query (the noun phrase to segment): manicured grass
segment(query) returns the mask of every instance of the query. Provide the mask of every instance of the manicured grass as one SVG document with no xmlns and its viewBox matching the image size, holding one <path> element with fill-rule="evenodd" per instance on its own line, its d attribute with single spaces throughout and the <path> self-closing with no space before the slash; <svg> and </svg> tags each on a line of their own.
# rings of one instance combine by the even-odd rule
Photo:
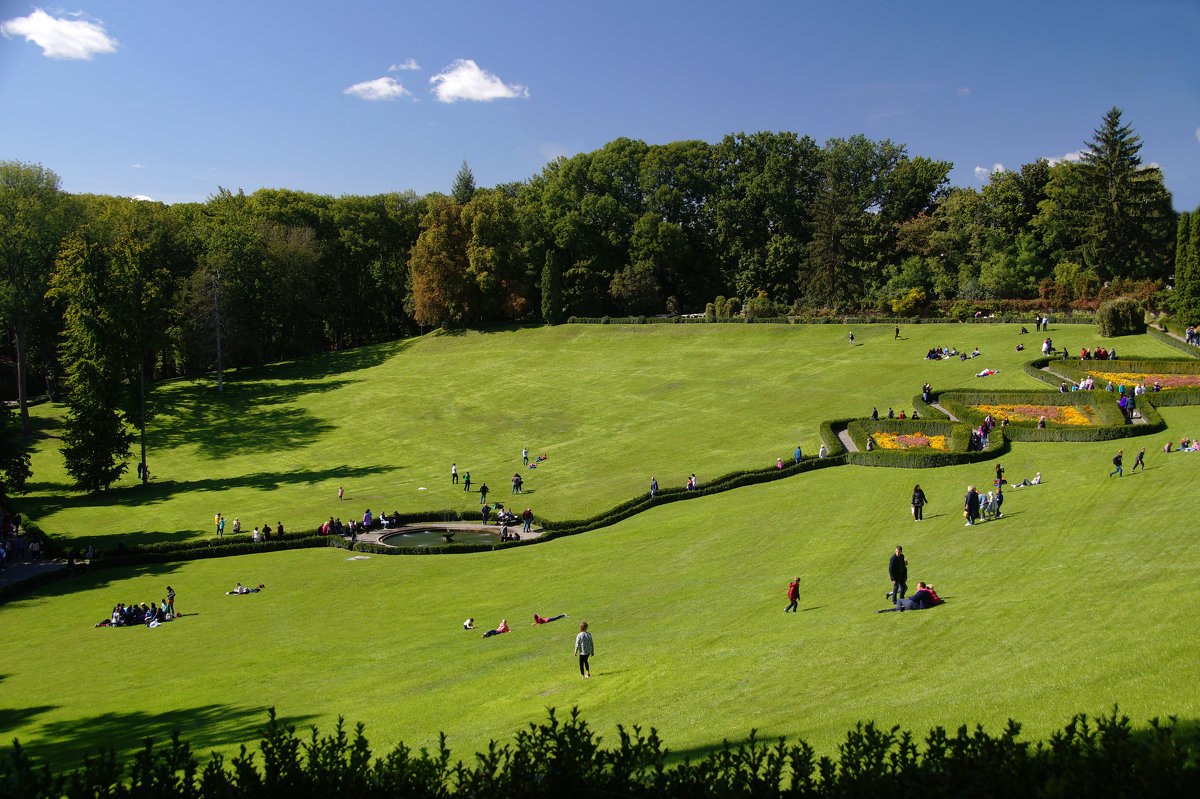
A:
<svg viewBox="0 0 1200 799">
<path fill-rule="evenodd" d="M 59 454 L 60 408 L 44 406 L 33 409 L 40 434 L 31 493 L 19 501 L 20 510 L 55 535 L 103 547 L 214 535 L 212 516 L 240 517 L 244 530 L 282 521 L 288 530 L 312 529 L 331 515 L 360 518 L 367 507 L 377 512 L 478 508 L 480 498 L 450 484 L 450 462 L 491 487 L 490 501 L 513 502 L 552 519 L 587 518 L 647 490 L 653 475 L 663 488 L 682 485 L 693 471 L 702 483 L 727 472 L 787 460 L 798 443 L 810 455 L 819 447 L 818 425 L 825 419 L 905 409 L 921 387 L 1045 388 L 1020 370 L 1038 341 L 1018 334 L 1019 325 L 907 325 L 896 342 L 890 326 L 858 328 L 851 348 L 845 326 L 713 325 L 569 326 L 488 333 L 442 334 L 262 369 L 229 382 L 223 395 L 210 382 L 175 381 L 156 390 L 162 411 L 148 432 L 152 486 L 136 486 L 134 476 L 97 498 L 72 492 Z M 984 356 L 964 362 L 922 360 L 935 345 L 980 348 Z M 1121 338 L 1120 351 L 1151 356 L 1173 355 L 1173 350 L 1147 336 Z M 1093 327 L 1063 326 L 1050 332 L 1057 342 L 1081 346 L 1098 341 Z M 521 446 L 550 459 L 534 471 L 520 467 Z M 511 476 L 518 471 L 525 477 L 525 496 L 510 497 Z M 987 379 L 973 376 L 985 366 L 1001 370 Z M 338 485 L 346 487 L 346 500 L 337 501 Z"/>
<path fill-rule="evenodd" d="M 141 736 L 180 727 L 198 747 L 235 751 L 275 705 L 285 717 L 329 729 L 338 715 L 366 723 L 373 742 L 431 745 L 441 729 L 461 757 L 543 715 L 547 706 L 578 707 L 610 739 L 616 723 L 655 725 L 676 752 L 695 752 L 748 733 L 800 735 L 828 753 L 856 721 L 870 719 L 915 729 L 980 722 L 995 731 L 1009 716 L 1023 722 L 1028 737 L 1045 735 L 1077 711 L 1100 712 L 1116 702 L 1139 723 L 1155 715 L 1200 720 L 1192 613 L 1200 594 L 1193 572 L 1200 550 L 1193 523 L 1199 454 L 1160 455 L 1162 442 L 1200 433 L 1200 408 L 1165 408 L 1166 435 L 1097 444 L 1017 444 L 1001 459 L 1012 482 L 1041 470 L 1044 485 L 1007 491 L 1006 519 L 963 528 L 960 500 L 968 483 L 989 484 L 994 466 L 989 463 L 921 471 L 840 467 L 655 509 L 616 526 L 536 546 L 477 555 L 348 559 L 335 548 L 248 556 L 88 574 L 0 608 L 7 649 L 0 700 L 0 731 L 67 766 L 89 747 L 137 748 Z M 937 379 L 935 369 L 977 366 L 881 357 L 854 379 L 871 348 L 888 346 L 889 330 L 854 332 L 871 346 L 834 352 L 781 402 L 782 383 L 741 392 L 713 389 L 724 403 L 750 397 L 721 424 L 709 419 L 704 434 L 727 447 L 743 444 L 747 466 L 785 451 L 771 420 L 795 413 L 816 429 L 804 400 L 841 393 L 841 402 L 812 400 L 824 412 L 891 404 L 928 379 L 938 388 L 972 383 Z M 549 372 L 566 373 L 567 352 L 601 350 L 595 339 L 640 335 L 641 331 L 591 329 L 422 340 L 374 366 L 323 378 L 351 384 L 319 395 L 341 410 L 329 410 L 311 392 L 281 410 L 277 426 L 307 408 L 306 425 L 331 427 L 292 449 L 336 452 L 349 388 L 379 387 L 361 413 L 384 419 L 378 398 L 398 381 L 376 376 L 426 346 L 432 363 L 489 358 L 511 349 L 536 357 L 527 337 L 559 346 Z M 594 473 L 589 451 L 618 464 L 623 446 L 681 462 L 713 457 L 704 446 L 678 447 L 676 418 L 633 396 L 621 400 L 629 424 L 603 429 L 616 413 L 597 398 L 579 402 L 602 422 L 574 421 L 574 436 L 550 453 L 576 475 Z M 936 584 L 948 604 L 922 613 L 873 614 L 885 604 L 887 556 L 898 542 L 906 547 L 912 579 Z M 90 628 L 117 602 L 159 599 L 169 582 L 186 617 L 156 630 Z M 211 426 L 176 431 L 178 458 L 230 470 L 254 457 L 205 442 L 223 439 L 215 416 Z M 215 476 L 210 494 L 188 490 L 148 508 L 120 505 L 118 512 L 174 518 L 174 505 L 196 494 L 205 502 L 237 496 L 289 497 L 328 487 L 285 482 L 273 492 L 247 485 L 222 492 Z M 743 355 L 790 331 L 844 347 L 843 330 L 719 328 Z M 444 441 L 432 414 L 396 448 L 398 481 L 421 460 L 406 449 Z M 549 484 L 581 505 L 621 500 L 622 477 L 598 487 L 567 480 Z M 587 619 L 596 637 L 595 679 L 580 681 L 571 649 L 577 622 Z M 1145 445 L 1150 454 L 1145 474 L 1108 479 L 1112 453 Z M 496 409 L 496 434 L 483 442 L 501 467 L 521 448 Z M 484 629 L 507 617 L 514 632 L 485 640 L 460 628 L 469 615 Z M 925 523 L 911 521 L 907 498 L 918 481 L 930 499 Z M 709 366 L 697 362 L 680 395 L 704 396 Z M 786 583 L 802 576 L 801 614 L 783 616 Z M 965 342 L 932 327 L 928 340 L 987 348 L 981 327 Z M 1016 366 L 996 358 L 1001 370 L 999 388 L 1028 385 Z M 244 598 L 223 595 L 235 582 L 268 584 L 265 592 Z M 299 392 L 300 367 L 283 367 L 270 378 Z M 659 334 L 682 346 L 708 334 L 690 328 Z M 528 627 L 529 615 L 566 612 L 570 618 L 541 627 Z M 498 405 L 521 397 L 509 384 L 489 399 Z M 753 382 L 761 369 L 751 361 L 738 374 Z M 719 362 L 723 336 L 704 339 Z M 1148 342 L 1122 351 L 1155 354 Z M 59 515 L 96 513 L 69 505 Z M 713 460 L 721 472 L 743 464 Z M 684 368 L 664 358 L 661 370 Z"/>
</svg>

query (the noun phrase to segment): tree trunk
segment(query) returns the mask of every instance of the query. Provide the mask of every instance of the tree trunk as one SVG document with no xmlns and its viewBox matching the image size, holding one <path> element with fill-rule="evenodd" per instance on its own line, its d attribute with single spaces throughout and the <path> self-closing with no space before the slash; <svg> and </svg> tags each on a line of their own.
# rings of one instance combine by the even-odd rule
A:
<svg viewBox="0 0 1200 799">
<path fill-rule="evenodd" d="M 143 485 L 148 485 L 148 472 L 146 458 L 146 395 L 144 375 L 145 367 L 144 361 L 139 364 L 140 435 L 141 437 L 141 476 Z"/>
<path fill-rule="evenodd" d="M 24 320 L 18 317 L 14 326 L 15 330 L 16 360 L 16 374 L 18 393 L 19 410 L 21 425 L 22 436 L 28 438 L 33 434 L 28 409 L 28 398 L 26 384 L 27 364 L 26 360 Z"/>
</svg>

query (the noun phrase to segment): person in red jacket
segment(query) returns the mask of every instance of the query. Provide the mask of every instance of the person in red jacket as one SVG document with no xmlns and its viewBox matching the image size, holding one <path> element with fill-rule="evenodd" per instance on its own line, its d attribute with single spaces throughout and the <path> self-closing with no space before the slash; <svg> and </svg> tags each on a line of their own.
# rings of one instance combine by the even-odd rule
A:
<svg viewBox="0 0 1200 799">
<path fill-rule="evenodd" d="M 798 577 L 788 585 L 787 593 L 790 603 L 785 610 L 785 613 L 789 611 L 797 612 L 797 608 L 799 595 L 799 577 Z"/>
</svg>

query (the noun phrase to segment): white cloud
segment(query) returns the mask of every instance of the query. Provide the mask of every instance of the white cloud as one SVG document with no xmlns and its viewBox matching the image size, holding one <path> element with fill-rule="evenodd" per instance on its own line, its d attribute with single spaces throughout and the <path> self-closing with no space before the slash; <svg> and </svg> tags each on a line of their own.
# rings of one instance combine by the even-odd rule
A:
<svg viewBox="0 0 1200 799">
<path fill-rule="evenodd" d="M 146 195 L 138 194 L 140 195 L 135 195 L 130 199 L 137 201 L 154 202 L 153 198 Z"/>
<path fill-rule="evenodd" d="M 969 95 L 971 91 L 969 87 L 965 86 L 961 86 L 957 88 L 956 93 L 961 96 L 965 96 Z"/>
<path fill-rule="evenodd" d="M 404 86 L 394 78 L 385 76 L 369 81 L 361 82 L 344 89 L 345 94 L 356 96 L 366 100 L 373 101 L 393 100 L 411 94 Z"/>
<path fill-rule="evenodd" d="M 399 64 L 394 64 L 389 67 L 389 72 L 405 70 L 421 70 L 421 68 L 414 58 L 410 58 Z"/>
<path fill-rule="evenodd" d="M 978 166 L 974 168 L 974 173 L 977 179 L 982 180 L 988 179 L 991 174 L 996 173 L 1005 172 L 1005 167 L 1000 163 L 996 163 L 989 169 Z"/>
<path fill-rule="evenodd" d="M 1087 151 L 1082 149 L 1066 153 L 1060 157 L 1051 157 L 1044 159 L 1052 166 L 1056 165 L 1063 162 L 1078 162 Z"/>
<path fill-rule="evenodd" d="M 440 102 L 451 103 L 460 100 L 487 101 L 500 98 L 527 97 L 529 93 L 526 87 L 514 84 L 506 84 L 495 75 L 482 70 L 472 59 L 458 59 L 444 69 L 441 73 L 430 78 L 433 92 Z"/>
<path fill-rule="evenodd" d="M 142 164 L 140 163 L 134 163 L 133 165 L 132 163 L 132 168 L 139 169 L 140 169 L 144 168 Z"/>
<path fill-rule="evenodd" d="M 46 57 L 58 59 L 75 59 L 90 60 L 95 53 L 115 53 L 118 42 L 106 34 L 103 22 L 78 19 L 74 20 L 61 17 L 52 17 L 39 8 L 28 16 L 11 19 L 0 24 L 0 33 L 6 37 L 19 36 L 41 47 Z"/>
</svg>

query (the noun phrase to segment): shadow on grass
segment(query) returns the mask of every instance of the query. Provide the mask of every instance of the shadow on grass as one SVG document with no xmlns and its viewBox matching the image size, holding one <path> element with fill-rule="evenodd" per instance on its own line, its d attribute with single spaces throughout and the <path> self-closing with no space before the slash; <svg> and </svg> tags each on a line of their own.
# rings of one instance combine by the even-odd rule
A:
<svg viewBox="0 0 1200 799">
<path fill-rule="evenodd" d="M 131 755 L 142 748 L 147 738 L 153 739 L 156 747 L 169 747 L 171 732 L 179 731 L 201 763 L 206 762 L 210 749 L 245 744 L 255 751 L 267 721 L 266 707 L 242 707 L 220 704 L 208 704 L 156 713 L 137 710 L 105 713 L 88 717 L 51 722 L 40 726 L 20 742 L 37 761 L 49 764 L 52 771 L 59 772 L 81 768 L 85 756 L 113 749 L 121 760 L 129 761 Z M 312 715 L 280 717 L 282 722 L 301 728 L 312 720 Z"/>
<path fill-rule="evenodd" d="M 156 418 L 151 436 L 153 446 L 168 449 L 195 444 L 201 456 L 211 459 L 264 452 L 275 452 L 307 445 L 334 430 L 337 426 L 294 404 L 303 397 L 318 393 L 328 393 L 353 386 L 356 381 L 342 380 L 295 380 L 282 383 L 255 382 L 229 384 L 221 395 L 199 386 L 187 391 L 176 392 L 170 397 L 171 411 Z"/>
<path fill-rule="evenodd" d="M 186 565 L 186 561 L 167 562 L 108 569 L 91 569 L 48 583 L 29 587 L 28 592 L 8 600 L 5 604 L 5 608 L 17 608 L 31 604 L 38 604 L 50 598 L 74 594 L 80 591 L 102 588 L 131 579 L 151 576 L 164 581 L 161 594 L 165 594 L 166 578 Z M 135 601 L 132 596 L 112 596 L 110 602 L 106 602 L 87 612 L 96 616 L 86 615 L 79 619 L 80 628 L 89 627 L 104 618 L 117 601 Z M 136 601 L 159 601 L 161 595 L 140 597 Z"/>
<path fill-rule="evenodd" d="M 29 491 L 40 495 L 23 497 L 18 502 L 21 512 L 36 520 L 68 508 L 72 510 L 131 505 L 152 505 L 170 500 L 174 495 L 195 492 L 222 492 L 232 489 L 273 490 L 285 486 L 314 485 L 331 480 L 352 480 L 403 468 L 395 465 L 340 465 L 305 471 L 261 472 L 239 476 L 178 481 L 172 480 L 152 480 L 149 485 L 126 485 L 98 494 L 71 493 L 70 487 L 62 483 L 29 483 Z M 140 536 L 159 536 L 135 542 L 148 543 L 175 538 L 181 532 L 151 531 L 129 531 L 121 535 Z M 238 514 L 232 512 L 225 514 L 231 517 Z"/>
<path fill-rule="evenodd" d="M 16 708 L 0 708 L 0 739 L 7 742 L 9 731 L 28 724 L 35 717 L 58 708 L 54 705 L 41 705 Z"/>
</svg>

